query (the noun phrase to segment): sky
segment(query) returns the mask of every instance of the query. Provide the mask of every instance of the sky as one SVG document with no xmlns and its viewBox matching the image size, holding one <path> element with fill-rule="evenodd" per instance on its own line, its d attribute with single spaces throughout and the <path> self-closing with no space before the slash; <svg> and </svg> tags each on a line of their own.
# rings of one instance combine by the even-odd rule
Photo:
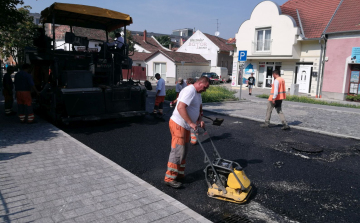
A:
<svg viewBox="0 0 360 223">
<path fill-rule="evenodd" d="M 56 2 L 78 4 L 94 6 L 109 9 L 130 15 L 134 23 L 126 28 L 133 31 L 144 31 L 165 34 L 171 34 L 173 29 L 190 28 L 209 34 L 214 35 L 216 31 L 220 32 L 220 37 L 227 39 L 235 36 L 241 24 L 245 21 L 249 19 L 252 12 L 256 5 L 263 0 L 229 0 L 225 1 L 217 0 L 184 0 L 180 1 L 160 0 L 130 0 L 126 1 L 122 0 L 69 0 L 65 1 L 61 0 L 57 0 Z M 39 13 L 44 9 L 54 3 L 52 0 L 24 0 L 24 6 L 28 5 L 32 7 L 30 12 L 35 13 Z M 283 4 L 288 0 L 272 0 L 279 5 Z"/>
</svg>

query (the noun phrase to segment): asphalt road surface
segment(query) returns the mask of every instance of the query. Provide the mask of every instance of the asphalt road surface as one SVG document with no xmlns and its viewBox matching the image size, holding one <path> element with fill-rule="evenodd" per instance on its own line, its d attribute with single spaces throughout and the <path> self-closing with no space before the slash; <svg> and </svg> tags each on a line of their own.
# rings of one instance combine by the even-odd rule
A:
<svg viewBox="0 0 360 223">
<path fill-rule="evenodd" d="M 99 122 L 77 123 L 60 128 L 78 140 L 184 204 L 210 220 L 216 222 L 359 222 L 360 216 L 360 207 L 359 203 L 360 195 L 360 141 L 333 137 L 294 129 L 287 131 L 282 131 L 280 126 L 274 126 L 268 129 L 261 129 L 258 122 L 237 118 L 228 117 L 205 112 L 207 116 L 226 119 L 221 126 L 213 126 L 210 121 L 206 120 L 207 129 L 222 157 L 240 163 L 245 169 L 247 175 L 253 183 L 254 188 L 250 201 L 244 204 L 236 204 L 209 198 L 207 194 L 207 186 L 204 179 L 204 155 L 199 145 L 192 146 L 187 157 L 186 176 L 183 189 L 174 189 L 164 185 L 163 181 L 170 149 L 171 137 L 168 126 L 168 122 L 171 112 L 164 116 L 164 121 L 156 119 L 149 115 L 141 122 L 117 121 L 112 120 Z M 152 110 L 154 98 L 150 95 L 148 99 L 148 111 Z M 297 151 L 306 149 L 324 151 L 317 153 L 309 153 Z M 211 144 L 207 141 L 203 144 L 207 149 L 211 150 Z M 171 111 L 168 105 L 164 108 L 165 112 Z"/>
</svg>

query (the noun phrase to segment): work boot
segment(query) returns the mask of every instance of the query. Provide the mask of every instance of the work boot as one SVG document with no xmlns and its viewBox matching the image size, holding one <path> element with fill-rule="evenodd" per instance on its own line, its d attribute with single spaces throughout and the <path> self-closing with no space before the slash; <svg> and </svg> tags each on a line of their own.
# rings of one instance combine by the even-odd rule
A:
<svg viewBox="0 0 360 223">
<path fill-rule="evenodd" d="M 260 124 L 260 127 L 264 128 L 268 128 L 269 127 L 269 123 L 265 122 L 266 123 Z"/>
<path fill-rule="evenodd" d="M 183 185 L 181 183 L 175 180 L 167 182 L 165 180 L 165 183 L 166 185 L 174 188 L 179 188 Z"/>
<path fill-rule="evenodd" d="M 280 129 L 285 130 L 290 130 L 290 127 L 287 125 L 285 125 Z"/>
</svg>

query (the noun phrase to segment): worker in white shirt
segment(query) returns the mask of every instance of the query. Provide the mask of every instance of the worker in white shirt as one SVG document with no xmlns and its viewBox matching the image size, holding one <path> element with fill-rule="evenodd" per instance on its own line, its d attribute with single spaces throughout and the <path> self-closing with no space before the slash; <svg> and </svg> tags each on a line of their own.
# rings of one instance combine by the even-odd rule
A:
<svg viewBox="0 0 360 223">
<path fill-rule="evenodd" d="M 160 74 L 156 72 L 155 77 L 158 80 L 156 90 L 155 106 L 154 107 L 153 114 L 159 116 L 157 117 L 162 117 L 163 115 L 163 105 L 165 98 L 166 93 L 165 88 L 165 80 L 161 78 Z"/>
<path fill-rule="evenodd" d="M 121 48 L 124 44 L 124 40 L 120 33 L 116 33 L 115 36 L 116 37 L 114 41 L 115 42 L 109 43 L 106 44 L 111 47 L 111 46 L 115 46 L 117 50 L 118 49 L 122 49 Z"/>
</svg>

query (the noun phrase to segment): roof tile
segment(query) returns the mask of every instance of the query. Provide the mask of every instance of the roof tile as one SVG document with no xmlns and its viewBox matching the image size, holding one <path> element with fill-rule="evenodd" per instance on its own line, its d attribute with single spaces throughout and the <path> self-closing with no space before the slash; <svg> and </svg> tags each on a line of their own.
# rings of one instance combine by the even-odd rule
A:
<svg viewBox="0 0 360 223">
<path fill-rule="evenodd" d="M 336 14 L 333 20 L 328 28 L 326 32 L 329 33 L 339 32 L 352 31 L 359 31 L 360 29 L 360 4 L 359 0 L 344 0 L 342 4 Z"/>
<path fill-rule="evenodd" d="M 294 18 L 299 28 L 300 27 L 296 10 L 297 9 L 299 13 L 304 32 L 306 38 L 320 38 L 322 34 L 334 13 L 339 4 L 341 0 L 289 0 L 281 6 L 282 14 L 289 15 Z"/>
<path fill-rule="evenodd" d="M 205 33 L 203 34 L 208 38 L 217 46 L 218 46 L 221 51 L 226 51 L 228 52 L 234 50 L 234 47 L 231 45 L 226 44 L 227 42 L 227 40 L 222 38 L 218 37 Z"/>
</svg>

